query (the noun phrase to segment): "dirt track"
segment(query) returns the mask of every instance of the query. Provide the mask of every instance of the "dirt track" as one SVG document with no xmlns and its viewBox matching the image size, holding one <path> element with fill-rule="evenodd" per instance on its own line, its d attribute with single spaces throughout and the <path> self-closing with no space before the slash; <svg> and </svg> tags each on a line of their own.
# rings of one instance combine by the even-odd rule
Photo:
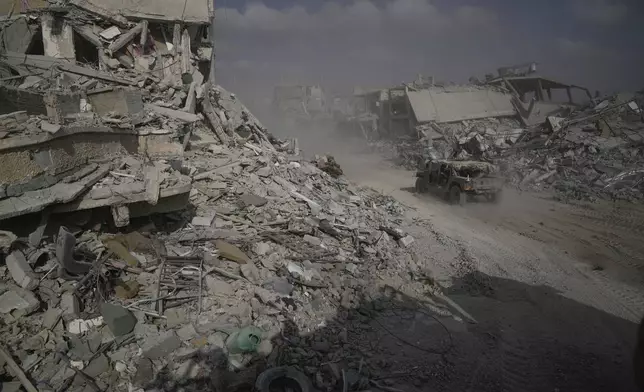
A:
<svg viewBox="0 0 644 392">
<path fill-rule="evenodd" d="M 415 194 L 410 188 L 414 181 L 413 173 L 395 169 L 375 158 L 354 156 L 346 161 L 354 161 L 345 170 L 350 178 L 388 194 L 416 210 L 410 217 L 418 223 L 408 228 L 417 239 L 414 248 L 457 301 L 480 322 L 476 325 L 470 325 L 466 332 L 456 332 L 456 353 L 447 367 L 441 367 L 441 377 L 428 382 L 437 390 L 571 391 L 633 390 L 630 360 L 637 323 L 644 312 L 643 267 L 642 210 L 634 207 L 605 205 L 566 205 L 536 196 L 508 191 L 500 205 L 472 204 L 465 207 L 451 206 L 433 196 Z M 372 163 L 363 167 L 360 161 Z"/>
<path fill-rule="evenodd" d="M 377 339 L 384 348 L 379 351 L 384 360 L 394 364 L 392 370 L 424 374 L 411 385 L 401 380 L 391 384 L 407 391 L 634 391 L 631 361 L 637 325 L 644 311 L 644 208 L 631 205 L 572 205 L 555 202 L 541 196 L 508 191 L 499 205 L 471 204 L 464 207 L 452 206 L 433 196 L 415 194 L 412 190 L 415 178 L 412 172 L 394 168 L 380 156 L 359 153 L 346 142 L 340 145 L 327 137 L 314 133 L 300 138 L 301 146 L 310 153 L 332 153 L 351 181 L 380 190 L 413 209 L 405 221 L 412 222 L 406 228 L 416 239 L 412 249 L 441 285 L 448 288 L 451 297 L 476 318 L 478 324 L 448 323 L 454 347 L 447 355 L 430 355 L 419 349 L 400 350 L 400 342 L 390 341 L 386 334 L 365 335 L 364 329 L 359 325 L 354 333 L 362 339 Z M 410 318 L 392 317 L 384 321 L 400 333 L 433 346 L 444 344 L 445 333 L 437 323 L 417 314 Z"/>
</svg>

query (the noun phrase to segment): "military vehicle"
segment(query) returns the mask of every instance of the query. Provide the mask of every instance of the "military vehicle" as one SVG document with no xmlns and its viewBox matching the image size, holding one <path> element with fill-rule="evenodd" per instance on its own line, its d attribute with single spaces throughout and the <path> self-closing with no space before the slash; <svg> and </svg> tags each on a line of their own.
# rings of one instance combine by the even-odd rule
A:
<svg viewBox="0 0 644 392">
<path fill-rule="evenodd" d="M 491 163 L 478 161 L 434 160 L 427 160 L 416 174 L 417 178 L 415 188 L 418 193 L 425 193 L 430 192 L 437 193 L 453 204 L 465 204 L 468 199 L 472 199 L 477 196 L 481 196 L 491 202 L 498 202 L 500 198 L 504 181 L 501 177 L 496 175 L 498 171 L 497 167 Z"/>
</svg>

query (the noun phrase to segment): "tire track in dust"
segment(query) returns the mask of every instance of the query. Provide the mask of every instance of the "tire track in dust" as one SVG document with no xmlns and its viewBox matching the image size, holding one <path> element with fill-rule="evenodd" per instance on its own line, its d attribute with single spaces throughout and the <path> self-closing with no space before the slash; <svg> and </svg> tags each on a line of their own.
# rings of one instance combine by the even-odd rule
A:
<svg viewBox="0 0 644 392">
<path fill-rule="evenodd" d="M 613 309 L 612 313 L 637 323 L 641 320 L 644 313 L 644 290 L 632 287 L 620 282 L 616 281 L 599 271 L 593 271 L 593 273 L 586 273 L 579 271 L 590 280 L 601 293 L 606 294 L 601 302 L 606 303 L 608 299 L 612 304 L 608 305 Z"/>
</svg>

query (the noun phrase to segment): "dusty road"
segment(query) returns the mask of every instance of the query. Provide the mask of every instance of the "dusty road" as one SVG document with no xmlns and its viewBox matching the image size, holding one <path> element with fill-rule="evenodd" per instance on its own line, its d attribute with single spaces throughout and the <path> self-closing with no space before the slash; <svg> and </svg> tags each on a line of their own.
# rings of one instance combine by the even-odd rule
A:
<svg viewBox="0 0 644 392">
<path fill-rule="evenodd" d="M 347 177 L 356 183 L 377 189 L 412 208 L 406 228 L 416 239 L 412 249 L 456 301 L 476 318 L 477 324 L 448 324 L 453 347 L 447 354 L 433 355 L 418 349 L 400 350 L 400 342 L 387 342 L 387 337 L 373 332 L 384 349 L 379 353 L 397 369 L 407 373 L 411 369 L 422 376 L 411 385 L 402 381 L 390 382 L 404 390 L 475 391 L 635 391 L 630 363 L 637 325 L 644 312 L 644 208 L 629 205 L 572 205 L 555 202 L 541 196 L 508 191 L 500 205 L 472 204 L 463 207 L 451 206 L 433 196 L 415 194 L 411 189 L 414 183 L 414 173 L 396 168 L 378 156 L 360 153 L 349 143 L 338 144 L 321 135 L 309 135 L 303 139 L 303 148 L 314 153 L 332 153 L 343 168 Z M 446 336 L 438 324 L 419 313 L 407 318 L 397 315 L 374 326 L 375 332 L 385 323 L 418 341 L 440 346 Z M 355 333 L 363 338 L 365 331 L 358 327 Z"/>
<path fill-rule="evenodd" d="M 465 207 L 451 206 L 431 195 L 417 195 L 410 189 L 414 181 L 413 173 L 393 168 L 376 157 L 353 155 L 338 158 L 348 177 L 361 184 L 378 189 L 415 209 L 409 218 L 417 223 L 407 228 L 417 240 L 413 247 L 444 287 L 448 287 L 454 299 L 477 319 L 478 324 L 454 331 L 455 351 L 436 362 L 435 376 L 426 379 L 432 390 L 583 391 L 634 390 L 630 364 L 636 325 L 644 313 L 644 245 L 642 209 L 623 205 L 566 205 L 537 196 L 508 191 L 500 205 L 470 204 Z"/>
</svg>

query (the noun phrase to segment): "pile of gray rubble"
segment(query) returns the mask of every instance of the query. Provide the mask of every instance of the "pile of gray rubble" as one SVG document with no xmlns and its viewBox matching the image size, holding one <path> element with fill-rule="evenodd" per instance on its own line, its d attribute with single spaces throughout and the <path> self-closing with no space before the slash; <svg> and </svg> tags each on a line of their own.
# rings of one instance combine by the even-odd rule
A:
<svg viewBox="0 0 644 392">
<path fill-rule="evenodd" d="M 378 363 L 343 352 L 352 344 L 342 326 L 327 326 L 323 334 L 306 335 L 325 327 L 328 320 L 359 305 L 370 289 L 375 295 L 379 280 L 420 293 L 428 291 L 425 283 L 409 280 L 409 274 L 421 268 L 408 249 L 415 240 L 398 229 L 405 208 L 392 199 L 348 183 L 331 156 L 310 164 L 300 157 L 296 141 L 282 142 L 274 138 L 234 95 L 210 82 L 209 63 L 212 47 L 207 43 L 208 22 L 171 17 L 172 22 L 145 19 L 144 10 L 122 12 L 91 1 L 76 1 L 8 16 L 3 22 L 3 50 L 0 56 L 2 114 L 0 118 L 0 319 L 0 378 L 3 391 L 180 390 L 179 381 L 207 378 L 216 383 L 216 391 L 234 391 L 256 380 L 260 370 L 292 364 L 298 376 L 324 390 L 349 382 L 356 389 L 360 379 L 378 373 Z M 338 359 L 354 366 L 350 381 Z M 230 376 L 217 378 L 211 375 L 220 367 Z M 202 361 L 218 353 L 216 364 Z"/>
<path fill-rule="evenodd" d="M 434 123 L 423 124 L 416 127 L 416 135 L 372 142 L 372 149 L 388 154 L 397 164 L 412 170 L 416 169 L 419 163 L 427 159 L 475 159 L 498 163 L 509 184 L 523 190 L 552 191 L 563 200 L 578 199 L 592 200 L 603 199 L 638 200 L 644 198 L 644 114 L 641 108 L 644 101 L 644 94 L 619 94 L 601 99 L 595 99 L 585 105 L 560 111 L 544 117 L 545 122 L 529 125 L 521 122 L 521 117 L 494 117 L 440 124 Z"/>
</svg>

